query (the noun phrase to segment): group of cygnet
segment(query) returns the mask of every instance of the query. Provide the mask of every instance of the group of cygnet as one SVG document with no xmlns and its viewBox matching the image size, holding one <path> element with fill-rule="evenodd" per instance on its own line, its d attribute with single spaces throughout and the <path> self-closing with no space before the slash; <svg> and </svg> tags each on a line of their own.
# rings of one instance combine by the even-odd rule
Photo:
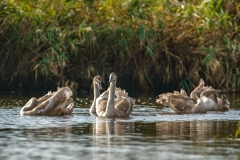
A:
<svg viewBox="0 0 240 160">
<path fill-rule="evenodd" d="M 186 93 L 182 88 L 180 92 L 176 91 L 172 93 L 168 93 L 160 94 L 156 101 L 158 103 L 170 108 L 174 111 L 178 113 L 205 113 L 208 111 L 229 111 L 229 103 L 224 93 L 220 90 L 216 90 L 209 86 L 204 86 L 204 81 L 201 79 L 198 86 L 191 93 L 188 97 Z M 106 91 L 100 94 L 102 78 L 99 76 L 95 76 L 93 79 L 93 88 L 94 98 L 91 106 L 89 110 L 91 114 L 94 114 L 100 117 L 106 117 L 110 118 L 121 117 L 128 117 L 132 111 L 134 106 L 134 102 L 133 98 L 129 97 L 126 91 L 116 87 L 117 77 L 116 73 L 111 73 L 109 77 L 110 86 Z M 68 87 L 58 88 L 57 92 L 49 92 L 41 98 L 37 99 L 35 97 L 31 98 L 21 110 L 20 113 L 22 115 L 31 115 L 54 116 L 58 116 L 69 115 L 73 113 L 74 107 L 73 99 L 71 98 L 72 94 L 72 90 Z"/>
<path fill-rule="evenodd" d="M 162 105 L 170 108 L 174 111 L 178 113 L 205 113 L 209 111 L 228 111 L 229 109 L 229 102 L 226 97 L 224 93 L 220 90 L 216 90 L 214 89 L 210 86 L 204 86 L 204 82 L 201 78 L 198 86 L 191 92 L 190 96 L 187 96 L 186 92 L 185 92 L 182 88 L 180 92 L 176 91 L 172 93 L 168 93 L 160 94 L 158 99 L 156 99 L 156 102 L 162 104 Z"/>
</svg>

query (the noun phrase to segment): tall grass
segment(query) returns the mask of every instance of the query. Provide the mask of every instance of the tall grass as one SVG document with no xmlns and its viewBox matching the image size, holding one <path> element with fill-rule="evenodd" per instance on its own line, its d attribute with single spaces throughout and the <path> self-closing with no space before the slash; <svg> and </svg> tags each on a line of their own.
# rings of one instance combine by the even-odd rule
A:
<svg viewBox="0 0 240 160">
<path fill-rule="evenodd" d="M 31 90 L 42 89 L 46 90 L 67 85 L 77 90 L 88 90 L 92 79 L 97 73 L 106 79 L 111 71 L 116 72 L 119 78 L 119 86 L 137 91 L 174 89 L 182 87 L 186 90 L 191 90 L 198 82 L 200 78 L 204 78 L 207 82 L 215 87 L 230 91 L 239 90 L 240 84 L 240 44 L 239 39 L 240 5 L 237 0 L 230 1 L 200 0 L 191 1 L 165 0 L 154 1 L 150 0 L 122 0 L 116 1 L 110 0 L 100 1 L 92 0 L 88 1 L 68 0 L 36 0 L 32 1 L 24 0 L 3 0 L 0 4 L 0 51 L 1 57 L 0 62 L 1 88 L 7 90 Z"/>
</svg>

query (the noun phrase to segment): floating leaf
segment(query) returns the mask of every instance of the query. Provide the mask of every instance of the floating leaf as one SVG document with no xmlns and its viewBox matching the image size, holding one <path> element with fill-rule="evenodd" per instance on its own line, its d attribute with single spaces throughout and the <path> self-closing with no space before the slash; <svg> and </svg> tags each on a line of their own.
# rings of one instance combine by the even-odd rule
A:
<svg viewBox="0 0 240 160">
<path fill-rule="evenodd" d="M 240 134 L 240 120 L 237 125 L 237 130 L 235 134 L 235 138 L 237 138 Z"/>
</svg>

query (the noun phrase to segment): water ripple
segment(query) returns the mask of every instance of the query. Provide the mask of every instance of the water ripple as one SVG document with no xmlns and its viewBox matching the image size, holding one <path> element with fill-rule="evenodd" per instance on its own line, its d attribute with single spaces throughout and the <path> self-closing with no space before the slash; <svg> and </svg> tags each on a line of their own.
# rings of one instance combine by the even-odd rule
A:
<svg viewBox="0 0 240 160">
<path fill-rule="evenodd" d="M 180 159 L 231 159 L 236 160 L 240 157 L 239 152 L 240 144 L 238 140 L 234 138 L 237 123 L 240 119 L 240 110 L 236 103 L 239 101 L 233 99 L 234 103 L 234 107 L 228 112 L 210 112 L 203 114 L 175 114 L 168 108 L 155 105 L 152 98 L 138 98 L 133 112 L 129 118 L 119 118 L 111 119 L 98 117 L 89 114 L 89 109 L 92 99 L 78 98 L 76 107 L 72 115 L 60 117 L 36 116 L 22 116 L 19 114 L 22 105 L 26 104 L 26 99 L 17 100 L 15 99 L 1 99 L 0 104 L 0 159 L 6 159 L 10 160 L 21 159 L 67 159 L 71 160 L 76 159 L 106 159 Z"/>
</svg>

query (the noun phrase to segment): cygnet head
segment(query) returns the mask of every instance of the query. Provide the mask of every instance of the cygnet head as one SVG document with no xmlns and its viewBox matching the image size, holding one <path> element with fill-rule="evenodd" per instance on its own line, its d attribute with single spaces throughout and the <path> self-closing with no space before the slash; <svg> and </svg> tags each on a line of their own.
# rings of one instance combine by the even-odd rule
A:
<svg viewBox="0 0 240 160">
<path fill-rule="evenodd" d="M 93 82 L 93 83 L 97 85 L 99 90 L 102 90 L 102 88 L 101 84 L 102 80 L 101 76 L 98 75 L 94 77 Z"/>
<path fill-rule="evenodd" d="M 109 81 L 109 82 L 113 82 L 117 80 L 117 75 L 116 74 L 112 72 L 111 74 L 110 72 Z"/>
</svg>

